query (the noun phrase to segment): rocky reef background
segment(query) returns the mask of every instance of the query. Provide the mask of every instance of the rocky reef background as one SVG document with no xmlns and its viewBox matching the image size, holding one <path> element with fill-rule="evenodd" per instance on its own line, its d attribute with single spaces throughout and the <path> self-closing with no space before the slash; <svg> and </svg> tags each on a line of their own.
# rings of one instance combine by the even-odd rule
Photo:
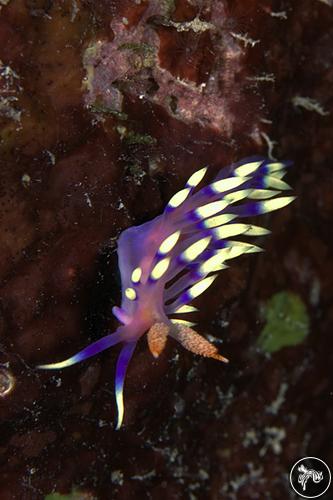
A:
<svg viewBox="0 0 333 500">
<path fill-rule="evenodd" d="M 331 0 L 222 0 L 60 0 L 0 0 L 0 496 L 1 500 L 122 499 L 268 499 L 295 498 L 287 480 L 290 468 L 301 456 L 312 455 L 322 458 L 333 468 L 333 385 L 332 380 L 333 274 L 332 241 L 333 193 L 333 65 L 333 6 Z M 231 161 L 256 153 L 295 161 L 287 180 L 296 190 L 297 201 L 262 221 L 274 232 L 262 242 L 267 252 L 240 259 L 220 275 L 215 287 L 198 299 L 198 331 L 211 337 L 231 361 L 228 366 L 193 356 L 170 342 L 164 355 L 156 362 L 151 356 L 143 339 L 129 368 L 125 392 L 126 416 L 124 429 L 115 432 L 114 375 L 116 348 L 78 366 L 52 373 L 36 371 L 36 364 L 61 360 L 117 326 L 110 309 L 120 301 L 120 284 L 117 269 L 116 242 L 121 230 L 154 218 L 191 173 L 205 164 L 214 172 Z"/>
</svg>

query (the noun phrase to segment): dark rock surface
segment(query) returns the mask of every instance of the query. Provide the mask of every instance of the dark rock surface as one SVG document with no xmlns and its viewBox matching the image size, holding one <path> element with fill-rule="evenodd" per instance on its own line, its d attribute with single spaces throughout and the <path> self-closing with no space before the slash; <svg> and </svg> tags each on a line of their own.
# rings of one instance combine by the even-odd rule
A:
<svg viewBox="0 0 333 500">
<path fill-rule="evenodd" d="M 289 469 L 299 457 L 317 455 L 333 467 L 333 386 L 332 379 L 333 275 L 332 242 L 333 191 L 332 155 L 333 71 L 333 7 L 330 0 L 271 1 L 165 0 L 79 0 L 52 2 L 45 0 L 14 0 L 0 2 L 0 368 L 0 500 L 38 500 L 53 492 L 80 491 L 81 498 L 116 499 L 270 499 L 293 498 L 288 482 Z M 110 309 L 121 297 L 115 250 L 117 237 L 123 229 L 150 219 L 160 213 L 168 199 L 198 167 L 208 164 L 214 172 L 232 160 L 257 152 L 295 161 L 288 180 L 298 194 L 296 202 L 264 221 L 273 232 L 263 243 L 266 253 L 242 258 L 221 274 L 216 286 L 199 300 L 198 331 L 213 336 L 231 362 L 227 367 L 206 359 L 198 359 L 172 343 L 157 362 L 150 355 L 143 339 L 129 368 L 125 393 L 126 415 L 124 428 L 116 433 L 113 378 L 117 348 L 67 370 L 51 373 L 35 371 L 35 364 L 60 360 L 117 326 Z M 259 351 L 256 342 L 264 325 L 260 310 L 273 294 L 287 290 L 297 294 L 306 306 L 310 319 L 310 333 L 301 345 L 284 348 L 271 355 Z"/>
</svg>

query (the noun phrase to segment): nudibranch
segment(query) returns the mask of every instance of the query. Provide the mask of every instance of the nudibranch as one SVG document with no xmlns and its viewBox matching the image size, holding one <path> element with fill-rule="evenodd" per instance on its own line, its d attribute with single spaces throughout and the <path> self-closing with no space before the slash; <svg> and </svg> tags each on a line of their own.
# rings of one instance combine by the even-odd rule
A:
<svg viewBox="0 0 333 500">
<path fill-rule="evenodd" d="M 118 415 L 117 430 L 121 427 L 124 413 L 123 394 L 124 381 L 127 368 L 139 339 L 146 333 L 149 348 L 155 359 L 162 353 L 169 335 L 191 352 L 225 362 L 226 358 L 219 354 L 217 348 L 192 328 L 193 324 L 176 316 L 197 311 L 190 303 L 214 282 L 218 272 L 226 267 L 226 262 L 242 254 L 260 252 L 261 248 L 248 242 L 232 239 L 236 237 L 254 237 L 266 235 L 270 232 L 265 228 L 237 220 L 281 209 L 294 200 L 295 196 L 278 196 L 283 191 L 291 189 L 282 179 L 290 162 L 270 161 L 261 157 L 251 157 L 222 169 L 208 186 L 197 188 L 207 173 L 207 167 L 202 168 L 191 175 L 184 188 L 175 194 L 167 204 L 163 214 L 144 224 L 126 229 L 120 235 L 117 248 L 122 287 L 122 307 L 115 306 L 112 311 L 121 324 L 116 331 L 101 338 L 66 360 L 52 364 L 40 365 L 40 369 L 61 369 L 85 360 L 118 343 L 122 344 L 116 367 L 115 387 Z"/>
</svg>

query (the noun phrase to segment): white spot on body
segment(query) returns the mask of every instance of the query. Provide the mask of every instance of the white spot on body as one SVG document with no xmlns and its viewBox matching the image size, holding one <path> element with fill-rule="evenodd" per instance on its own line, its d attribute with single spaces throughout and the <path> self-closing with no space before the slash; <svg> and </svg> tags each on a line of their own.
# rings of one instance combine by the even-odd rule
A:
<svg viewBox="0 0 333 500">
<path fill-rule="evenodd" d="M 210 185 L 210 186 L 214 193 L 218 194 L 235 188 L 246 182 L 250 178 L 246 177 L 234 176 L 236 177 L 232 177 L 216 181 Z"/>
<path fill-rule="evenodd" d="M 244 177 L 249 175 L 253 173 L 262 165 L 263 161 L 261 160 L 259 161 L 251 162 L 240 166 L 235 169 L 235 173 L 237 176 Z"/>
<path fill-rule="evenodd" d="M 227 267 L 223 263 L 224 260 L 222 252 L 218 252 L 217 254 L 212 257 L 202 264 L 200 265 L 199 270 L 200 275 L 205 276 L 211 272 L 213 272 L 221 270 Z"/>
<path fill-rule="evenodd" d="M 134 289 L 129 287 L 130 288 L 126 288 L 125 292 L 125 296 L 130 300 L 135 300 L 137 296 L 137 295 Z"/>
<path fill-rule="evenodd" d="M 210 236 L 203 238 L 188 247 L 181 255 L 182 260 L 187 261 L 185 262 L 190 262 L 196 259 L 208 246 L 211 240 L 211 236 Z"/>
<path fill-rule="evenodd" d="M 255 189 L 249 194 L 248 198 L 251 199 L 256 199 L 256 200 L 272 198 L 274 196 L 280 194 L 281 191 L 271 190 L 259 189 Z"/>
<path fill-rule="evenodd" d="M 195 307 L 188 305 L 185 305 L 181 306 L 177 309 L 176 309 L 175 313 L 179 314 L 179 313 L 183 314 L 184 313 L 189 313 L 198 311 L 199 310 Z"/>
<path fill-rule="evenodd" d="M 231 204 L 241 200 L 249 196 L 253 191 L 253 189 L 247 189 L 243 190 L 237 191 L 224 195 L 224 200 Z"/>
<path fill-rule="evenodd" d="M 266 176 L 264 179 L 264 184 L 266 188 L 271 188 L 281 190 L 290 190 L 291 188 L 288 184 L 283 181 L 275 176 L 271 175 L 273 176 Z"/>
<path fill-rule="evenodd" d="M 246 233 L 249 229 L 250 226 L 246 224 L 230 224 L 217 228 L 218 229 L 213 229 L 213 234 L 216 239 L 224 239 L 233 236 Z"/>
<path fill-rule="evenodd" d="M 170 262 L 170 257 L 167 257 L 158 262 L 154 267 L 150 275 L 151 279 L 155 280 L 155 281 L 159 279 L 165 274 L 168 269 Z"/>
<path fill-rule="evenodd" d="M 159 248 L 158 253 L 164 255 L 168 253 L 173 249 L 177 242 L 179 238 L 181 231 L 179 230 L 175 232 L 174 232 L 163 241 Z"/>
<path fill-rule="evenodd" d="M 209 203 L 198 208 L 194 211 L 194 214 L 198 217 L 202 219 L 209 217 L 225 209 L 228 205 L 227 201 L 221 200 L 220 201 L 216 201 L 211 203 Z"/>
<path fill-rule="evenodd" d="M 179 324 L 184 325 L 190 327 L 190 326 L 194 326 L 195 324 L 196 323 L 185 320 L 173 318 L 172 320 L 171 318 L 171 322 L 174 324 Z"/>
<path fill-rule="evenodd" d="M 233 214 L 223 214 L 223 215 L 212 217 L 204 221 L 204 224 L 205 228 L 212 228 L 220 226 L 227 223 L 236 218 L 237 218 L 237 215 Z"/>
<path fill-rule="evenodd" d="M 190 193 L 191 189 L 192 188 L 185 188 L 175 194 L 170 200 L 168 204 L 168 207 L 173 208 L 175 208 L 182 204 L 186 199 Z"/>
<path fill-rule="evenodd" d="M 271 233 L 271 231 L 265 228 L 259 226 L 251 225 L 250 225 L 248 230 L 246 231 L 246 235 L 251 236 L 261 236 L 266 235 Z"/>
<path fill-rule="evenodd" d="M 293 201 L 296 197 L 292 196 L 288 197 L 282 197 L 271 200 L 264 201 L 260 203 L 260 213 L 265 213 L 279 209 L 287 205 Z"/>
<path fill-rule="evenodd" d="M 131 276 L 131 281 L 134 283 L 138 283 L 140 281 L 142 274 L 142 269 L 139 267 L 138 267 L 134 269 Z"/>
<path fill-rule="evenodd" d="M 218 275 L 214 275 L 212 276 L 201 280 L 189 289 L 188 292 L 189 296 L 193 299 L 197 297 L 208 289 L 209 286 L 213 283 L 217 276 Z"/>
<path fill-rule="evenodd" d="M 187 184 L 188 187 L 195 187 L 200 183 L 204 176 L 207 170 L 207 167 L 205 167 L 196 172 L 188 179 Z"/>
</svg>

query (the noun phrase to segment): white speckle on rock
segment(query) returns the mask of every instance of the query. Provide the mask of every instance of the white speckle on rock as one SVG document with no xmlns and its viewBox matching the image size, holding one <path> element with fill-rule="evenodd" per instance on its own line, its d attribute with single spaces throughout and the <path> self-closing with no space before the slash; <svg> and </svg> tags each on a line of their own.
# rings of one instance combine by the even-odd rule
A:
<svg viewBox="0 0 333 500">
<path fill-rule="evenodd" d="M 56 161 L 56 157 L 55 156 L 51 151 L 47 150 L 46 151 L 46 152 L 48 155 L 50 159 L 52 165 L 55 165 Z"/>
<path fill-rule="evenodd" d="M 209 479 L 210 476 L 209 475 L 207 471 L 203 469 L 199 469 L 198 476 L 201 481 L 205 481 Z"/>
<path fill-rule="evenodd" d="M 268 406 L 266 408 L 266 412 L 275 415 L 277 415 L 278 412 L 285 400 L 285 395 L 287 391 L 288 387 L 288 384 L 283 382 L 280 386 L 279 389 L 276 399 Z"/>
<path fill-rule="evenodd" d="M 281 442 L 285 439 L 286 435 L 285 429 L 277 427 L 264 427 L 265 438 L 265 442 L 264 446 L 260 449 L 259 454 L 260 458 L 261 457 L 265 456 L 268 450 L 271 449 L 275 455 L 279 455 L 282 451 L 282 447 Z"/>
<path fill-rule="evenodd" d="M 263 74 L 255 76 L 247 77 L 246 79 L 250 81 L 257 82 L 275 82 L 275 78 L 274 74 L 270 73 L 263 73 Z"/>
<path fill-rule="evenodd" d="M 193 21 L 183 22 L 176 22 L 170 21 L 170 25 L 176 28 L 178 32 L 187 31 L 192 31 L 196 33 L 200 33 L 204 32 L 208 30 L 215 30 L 216 28 L 212 23 L 206 22 L 201 20 L 197 17 L 192 20 Z"/>
<path fill-rule="evenodd" d="M 304 109 L 308 111 L 316 112 L 318 114 L 322 116 L 326 116 L 330 114 L 328 111 L 326 111 L 320 103 L 314 99 L 309 97 L 303 97 L 298 95 L 294 97 L 293 97 L 291 101 L 292 103 L 295 108 L 299 107 Z"/>
<path fill-rule="evenodd" d="M 273 152 L 274 147 L 277 145 L 277 141 L 272 140 L 265 132 L 261 132 L 260 134 L 266 143 L 268 148 L 267 156 L 268 156 L 270 160 L 276 160 L 276 157 L 274 157 Z"/>
<path fill-rule="evenodd" d="M 255 445 L 258 444 L 259 440 L 258 434 L 256 430 L 255 429 L 251 429 L 247 431 L 246 432 L 243 441 L 243 446 L 247 448 L 248 447 L 251 445 Z"/>
<path fill-rule="evenodd" d="M 153 468 L 152 470 L 147 472 L 143 474 L 138 474 L 131 477 L 132 480 L 144 481 L 145 480 L 150 479 L 156 476 L 156 472 Z"/>
<path fill-rule="evenodd" d="M 62 379 L 61 378 L 57 378 L 55 379 L 56 385 L 57 388 L 61 387 L 62 383 Z"/>
<path fill-rule="evenodd" d="M 321 285 L 319 279 L 316 277 L 315 277 L 311 285 L 309 297 L 309 300 L 312 306 L 316 306 L 319 304 L 320 298 Z"/>
<path fill-rule="evenodd" d="M 270 12 L 271 17 L 273 17 L 282 20 L 287 20 L 287 12 L 285 11 L 279 11 L 275 12 Z"/>
<path fill-rule="evenodd" d="M 92 207 L 92 203 L 88 193 L 86 193 L 88 192 L 84 193 L 84 195 L 86 199 L 87 204 L 91 209 Z"/>
<path fill-rule="evenodd" d="M 119 485 L 123 485 L 124 479 L 124 475 L 122 471 L 120 470 L 115 470 L 111 472 L 111 479 L 112 483 Z"/>
<path fill-rule="evenodd" d="M 184 399 L 177 395 L 177 399 L 174 405 L 175 412 L 178 417 L 182 415 L 183 415 L 185 407 L 185 403 Z"/>
<path fill-rule="evenodd" d="M 24 188 L 29 188 L 31 183 L 31 178 L 29 174 L 25 173 L 25 175 L 24 173 L 21 179 L 21 182 Z"/>
<path fill-rule="evenodd" d="M 322 3 L 323 3 L 329 6 L 329 7 L 333 7 L 333 0 L 317 0 L 320 1 Z"/>
<path fill-rule="evenodd" d="M 256 44 L 260 43 L 260 40 L 256 40 L 251 38 L 247 33 L 244 34 L 232 32 L 230 34 L 237 40 L 238 40 L 243 43 L 246 49 L 249 46 L 253 48 Z"/>
</svg>

